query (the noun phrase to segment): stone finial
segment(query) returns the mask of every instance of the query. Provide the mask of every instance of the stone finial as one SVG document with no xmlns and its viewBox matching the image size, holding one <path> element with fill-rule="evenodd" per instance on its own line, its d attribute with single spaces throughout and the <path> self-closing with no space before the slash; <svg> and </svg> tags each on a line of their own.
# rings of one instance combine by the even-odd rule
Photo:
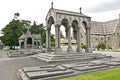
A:
<svg viewBox="0 0 120 80">
<path fill-rule="evenodd" d="M 120 13 L 119 15 L 119 21 L 120 19 Z"/>
<path fill-rule="evenodd" d="M 53 2 L 51 2 L 51 7 L 53 10 Z"/>
<path fill-rule="evenodd" d="M 80 6 L 80 14 L 82 14 L 82 8 Z"/>
</svg>

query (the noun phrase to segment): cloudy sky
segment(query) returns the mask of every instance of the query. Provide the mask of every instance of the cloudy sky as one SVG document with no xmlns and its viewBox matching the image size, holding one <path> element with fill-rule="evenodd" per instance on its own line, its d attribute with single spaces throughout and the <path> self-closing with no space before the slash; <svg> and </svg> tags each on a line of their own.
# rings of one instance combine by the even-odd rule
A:
<svg viewBox="0 0 120 80">
<path fill-rule="evenodd" d="M 71 11 L 79 12 L 79 8 L 82 7 L 82 12 L 87 15 L 91 17 L 92 17 L 93 22 L 94 21 L 106 21 L 118 18 L 119 17 L 120 9 L 120 0 L 2 0 L 0 2 L 0 11 L 1 9 L 0 16 L 0 30 L 13 19 L 14 13 L 20 13 L 20 19 L 30 20 L 33 21 L 35 20 L 38 23 L 36 24 L 45 23 L 45 18 L 48 11 L 51 6 L 51 2 L 53 1 L 54 3 L 54 8 L 59 9 L 61 9 Z"/>
</svg>

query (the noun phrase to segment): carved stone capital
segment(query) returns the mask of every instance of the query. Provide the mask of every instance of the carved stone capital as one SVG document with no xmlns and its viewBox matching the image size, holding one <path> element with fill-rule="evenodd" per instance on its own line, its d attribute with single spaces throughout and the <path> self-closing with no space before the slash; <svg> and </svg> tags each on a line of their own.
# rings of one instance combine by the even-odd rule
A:
<svg viewBox="0 0 120 80">
<path fill-rule="evenodd" d="M 87 23 L 87 29 L 91 29 L 91 24 L 89 23 Z"/>
<path fill-rule="evenodd" d="M 60 27 L 62 25 L 58 24 L 55 24 L 55 27 Z"/>
<path fill-rule="evenodd" d="M 47 29 L 46 30 L 50 31 L 51 29 L 51 27 L 47 27 Z"/>
</svg>

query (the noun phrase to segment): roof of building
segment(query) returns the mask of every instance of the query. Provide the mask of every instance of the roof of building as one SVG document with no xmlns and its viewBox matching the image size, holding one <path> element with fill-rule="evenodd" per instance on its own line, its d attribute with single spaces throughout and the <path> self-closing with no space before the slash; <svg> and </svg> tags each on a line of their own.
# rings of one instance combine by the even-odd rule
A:
<svg viewBox="0 0 120 80">
<path fill-rule="evenodd" d="M 88 16 L 87 16 L 82 13 L 70 11 L 57 9 L 53 9 L 56 13 L 67 14 L 72 15 L 79 16 L 90 17 Z"/>
<path fill-rule="evenodd" d="M 113 19 L 115 20 L 105 21 L 107 22 L 102 22 L 92 21 L 91 24 L 91 34 L 99 34 L 103 35 L 108 34 L 113 34 L 115 31 L 117 27 L 119 19 Z"/>
<path fill-rule="evenodd" d="M 30 37 L 31 37 L 36 40 L 40 40 L 41 39 L 41 35 L 39 34 L 31 34 L 29 30 L 27 32 L 19 37 L 19 39 L 24 39 Z"/>
<path fill-rule="evenodd" d="M 64 10 L 58 9 L 50 8 L 46 17 L 47 17 L 50 12 L 52 11 L 56 13 L 69 15 L 79 16 L 86 17 L 90 17 L 86 15 L 85 16 L 82 12 L 80 13 L 81 12 L 76 12 Z"/>
</svg>

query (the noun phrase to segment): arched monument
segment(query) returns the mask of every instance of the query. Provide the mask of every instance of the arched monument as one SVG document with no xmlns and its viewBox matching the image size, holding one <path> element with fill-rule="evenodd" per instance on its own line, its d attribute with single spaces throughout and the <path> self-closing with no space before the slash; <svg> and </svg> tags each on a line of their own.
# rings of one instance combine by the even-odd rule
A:
<svg viewBox="0 0 120 80">
<path fill-rule="evenodd" d="M 20 49 L 37 49 L 41 48 L 41 39 L 42 39 L 40 34 L 31 34 L 29 30 L 27 32 L 19 37 L 19 41 Z"/>
<path fill-rule="evenodd" d="M 53 25 L 54 23 L 55 27 L 55 53 L 61 53 L 62 49 L 60 47 L 60 26 L 63 25 L 65 27 L 66 37 L 68 40 L 68 45 L 67 52 L 72 53 L 73 49 L 72 51 L 71 42 L 71 28 L 73 28 L 73 38 L 75 38 L 77 42 L 77 47 L 76 51 L 77 53 L 81 53 L 82 51 L 81 52 L 80 35 L 80 31 L 81 27 L 84 27 L 86 31 L 86 43 L 87 47 L 86 52 L 91 53 L 92 51 L 90 38 L 90 34 L 91 24 L 90 26 L 91 21 L 91 17 L 84 15 L 81 10 L 83 8 L 80 8 L 80 12 L 79 13 L 77 12 L 68 11 L 64 10 L 54 9 L 53 7 L 53 3 L 52 1 L 51 7 L 46 17 L 46 51 L 49 52 L 51 51 L 51 41 L 50 37 L 51 25 Z"/>
</svg>

